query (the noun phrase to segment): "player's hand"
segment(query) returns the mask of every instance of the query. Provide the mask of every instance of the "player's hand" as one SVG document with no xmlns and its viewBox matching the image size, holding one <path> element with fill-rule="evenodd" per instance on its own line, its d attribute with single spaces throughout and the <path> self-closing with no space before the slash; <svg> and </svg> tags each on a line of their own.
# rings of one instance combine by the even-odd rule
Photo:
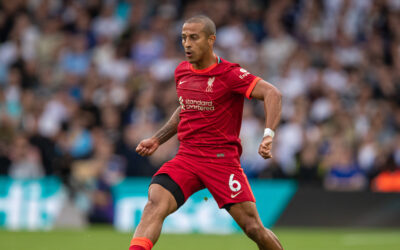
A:
<svg viewBox="0 0 400 250">
<path fill-rule="evenodd" d="M 265 136 L 267 137 L 264 137 L 259 147 L 259 149 L 258 153 L 265 159 L 273 158 L 272 157 L 272 142 L 273 138 L 269 136 Z"/>
<path fill-rule="evenodd" d="M 158 139 L 152 137 L 152 138 L 142 140 L 137 147 L 136 150 L 137 153 L 142 156 L 149 156 L 153 154 L 156 151 L 160 144 L 159 143 Z"/>
</svg>

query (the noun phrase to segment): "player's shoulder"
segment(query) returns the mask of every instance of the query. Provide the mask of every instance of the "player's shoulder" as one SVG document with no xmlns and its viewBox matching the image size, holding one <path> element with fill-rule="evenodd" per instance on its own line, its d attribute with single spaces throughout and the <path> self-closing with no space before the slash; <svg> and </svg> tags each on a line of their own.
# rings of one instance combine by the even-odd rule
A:
<svg viewBox="0 0 400 250">
<path fill-rule="evenodd" d="M 180 62 L 176 68 L 176 70 L 189 69 L 190 65 L 191 64 L 187 61 L 184 61 Z"/>
<path fill-rule="evenodd" d="M 221 59 L 220 67 L 219 70 L 223 72 L 225 76 L 229 77 L 229 76 L 233 74 L 237 74 L 242 68 L 241 68 L 240 64 L 231 62 L 227 60 L 223 59 Z"/>
<path fill-rule="evenodd" d="M 236 63 L 231 62 L 223 58 L 219 58 L 219 62 L 221 63 L 218 63 L 224 67 L 228 68 L 235 67 L 240 67 L 240 65 Z"/>
<path fill-rule="evenodd" d="M 175 75 L 180 74 L 183 72 L 184 72 L 190 69 L 190 63 L 187 61 L 181 61 L 183 62 L 179 63 L 175 70 Z"/>
</svg>

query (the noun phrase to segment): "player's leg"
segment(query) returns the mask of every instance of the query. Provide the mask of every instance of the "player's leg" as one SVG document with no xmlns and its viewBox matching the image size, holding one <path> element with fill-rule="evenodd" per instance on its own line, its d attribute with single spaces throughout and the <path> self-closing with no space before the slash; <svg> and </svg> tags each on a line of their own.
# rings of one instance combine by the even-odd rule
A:
<svg viewBox="0 0 400 250">
<path fill-rule="evenodd" d="M 190 167 L 187 167 L 188 163 L 181 157 L 175 157 L 174 159 L 164 164 L 155 175 L 152 180 L 149 188 L 148 201 L 144 209 L 141 220 L 136 230 L 132 240 L 130 250 L 149 250 L 155 244 L 159 237 L 164 219 L 170 214 L 177 210 L 193 193 L 203 188 L 205 188 L 196 175 L 192 172 Z"/>
<path fill-rule="evenodd" d="M 258 214 L 255 204 L 255 199 L 246 176 L 240 166 L 222 166 L 215 164 L 208 164 L 202 168 L 200 167 L 199 175 L 202 181 L 209 190 L 218 204 L 219 208 L 225 208 L 249 237 L 256 242 L 260 249 L 265 250 L 281 250 L 282 247 L 275 235 L 269 230 L 264 227 Z M 206 173 L 212 172 L 212 175 Z"/>
<path fill-rule="evenodd" d="M 283 250 L 282 246 L 278 239 L 272 231 L 264 227 L 257 211 L 255 203 L 250 201 L 246 201 L 240 203 L 232 204 L 227 210 L 249 238 L 256 242 L 260 250 Z"/>
<path fill-rule="evenodd" d="M 151 249 L 152 245 L 155 244 L 159 237 L 164 219 L 170 214 L 177 210 L 177 203 L 173 195 L 165 188 L 159 184 L 151 184 L 149 188 L 148 197 L 148 201 L 143 211 L 140 223 L 136 229 L 132 242 L 130 250 L 139 250 L 143 249 L 146 250 Z M 146 239 L 150 240 L 149 243 Z M 135 248 L 135 244 L 137 245 Z M 147 246 L 148 244 L 150 248 Z"/>
</svg>

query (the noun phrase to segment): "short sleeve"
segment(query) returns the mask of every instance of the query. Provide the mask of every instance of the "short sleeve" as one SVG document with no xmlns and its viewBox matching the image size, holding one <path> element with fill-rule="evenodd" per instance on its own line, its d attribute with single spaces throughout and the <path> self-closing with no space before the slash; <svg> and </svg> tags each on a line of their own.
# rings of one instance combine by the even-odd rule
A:
<svg viewBox="0 0 400 250">
<path fill-rule="evenodd" d="M 231 88 L 233 92 L 241 94 L 245 96 L 249 99 L 251 99 L 250 95 L 256 84 L 261 78 L 253 75 L 251 73 L 244 69 L 240 67 L 235 67 L 227 73 L 227 81 Z"/>
</svg>

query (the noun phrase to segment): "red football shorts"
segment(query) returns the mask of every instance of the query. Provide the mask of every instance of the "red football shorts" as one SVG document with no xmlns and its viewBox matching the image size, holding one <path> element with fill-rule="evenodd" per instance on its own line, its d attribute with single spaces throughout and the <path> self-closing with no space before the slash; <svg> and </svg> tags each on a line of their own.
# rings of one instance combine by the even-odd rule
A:
<svg viewBox="0 0 400 250">
<path fill-rule="evenodd" d="M 195 157 L 178 155 L 173 159 L 165 163 L 157 172 L 154 176 L 161 174 L 167 174 L 181 189 L 184 195 L 185 201 L 194 193 L 204 188 L 208 189 L 216 201 L 219 207 L 222 208 L 227 204 L 238 203 L 246 201 L 250 201 L 255 202 L 255 199 L 246 176 L 240 166 L 221 165 L 216 163 L 202 162 Z"/>
</svg>

